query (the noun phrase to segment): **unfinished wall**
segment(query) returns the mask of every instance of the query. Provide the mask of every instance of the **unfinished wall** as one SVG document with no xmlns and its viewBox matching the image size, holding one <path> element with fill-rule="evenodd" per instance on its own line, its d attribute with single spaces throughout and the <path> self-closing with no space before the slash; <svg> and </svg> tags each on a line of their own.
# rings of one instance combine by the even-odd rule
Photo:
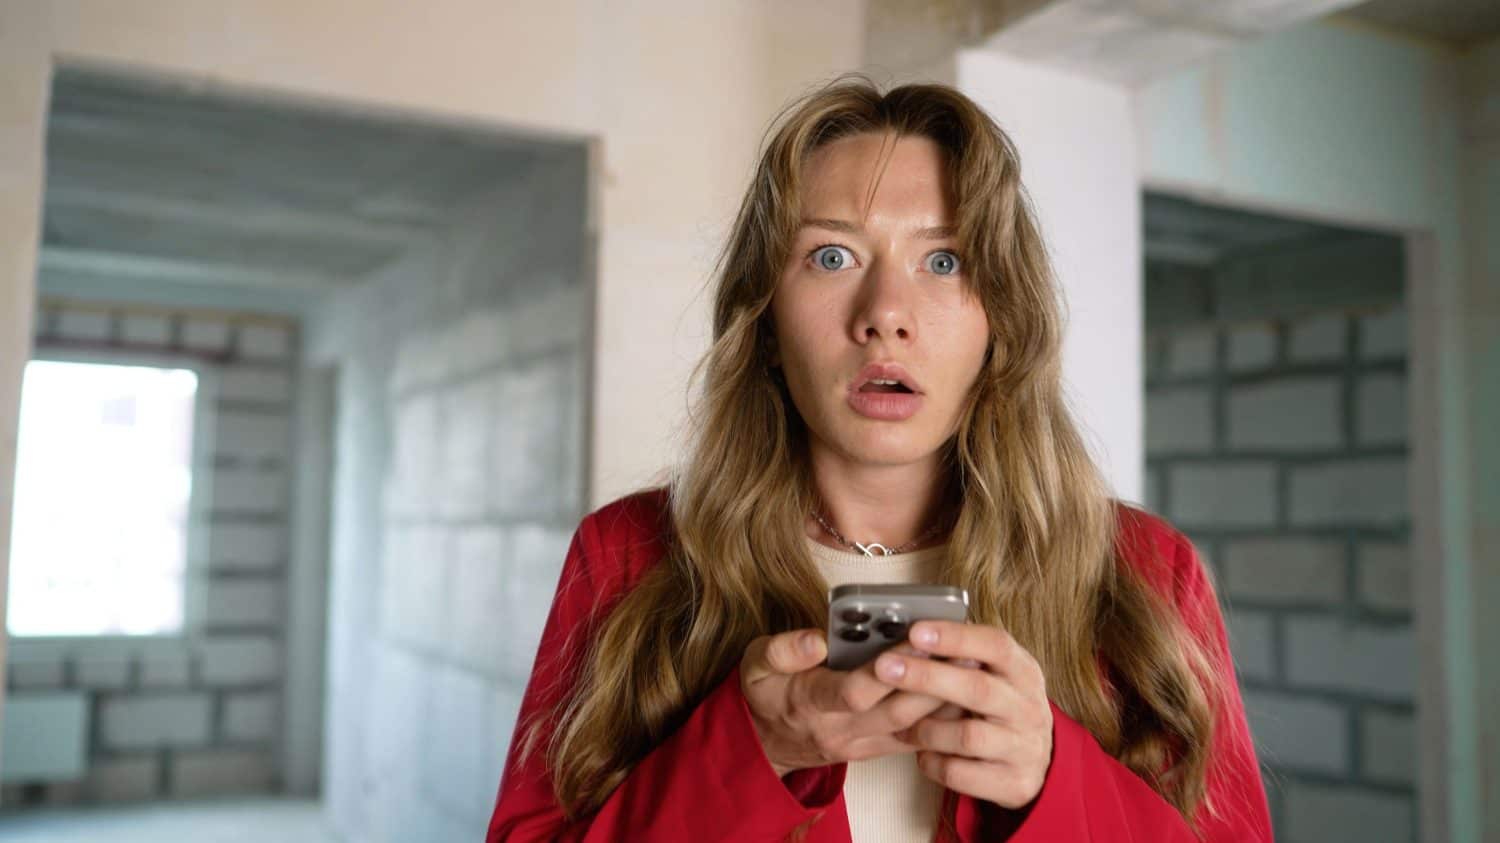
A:
<svg viewBox="0 0 1500 843">
<path fill-rule="evenodd" d="M 596 324 L 590 404 L 611 423 L 594 427 L 590 440 L 590 504 L 601 504 L 653 478 L 673 453 L 673 433 L 684 415 L 683 384 L 706 343 L 709 322 L 700 290 L 743 189 L 764 125 L 787 98 L 831 74 L 859 66 L 863 40 L 863 2 L 670 3 L 652 15 L 623 4 L 596 2 L 442 0 L 419 7 L 396 0 L 367 2 L 352 16 L 344 5 L 283 0 L 233 0 L 211 6 L 180 0 L 151 0 L 110 7 L 72 0 L 11 0 L 0 7 L 0 205 L 0 571 L 4 570 L 20 370 L 31 331 L 49 76 L 58 61 L 155 73 L 244 93 L 266 92 L 518 130 L 548 138 L 595 139 L 597 178 L 591 225 L 598 232 Z"/>
<path fill-rule="evenodd" d="M 325 794 L 333 825 L 351 840 L 471 840 L 483 837 L 521 697 L 572 532 L 585 509 L 586 412 L 592 236 L 585 228 L 587 197 L 586 149 L 580 145 L 540 145 L 532 161 L 486 192 L 484 200 L 457 211 L 452 229 L 440 242 L 416 250 L 333 302 L 309 333 L 312 363 L 337 365 L 338 381 Z"/>
<path fill-rule="evenodd" d="M 1262 761 L 1278 839 L 1294 841 L 1416 840 L 1415 640 L 1413 630 L 1408 469 L 1406 312 L 1402 304 L 1401 244 L 1392 238 L 1374 237 L 1238 260 L 1206 270 L 1147 264 L 1147 439 L 1149 504 L 1187 531 L 1216 571 L 1250 723 Z"/>
<path fill-rule="evenodd" d="M 1494 239 L 1466 201 L 1479 173 L 1463 165 L 1494 145 L 1466 135 L 1461 81 L 1466 71 L 1481 79 L 1483 48 L 1463 57 L 1439 46 L 1348 22 L 1319 22 L 1276 33 L 1144 88 L 1135 98 L 1141 166 L 1148 188 L 1230 205 L 1362 226 L 1407 237 L 1409 341 L 1410 467 L 1416 639 L 1420 655 L 1418 733 L 1423 752 L 1423 839 L 1478 839 L 1485 824 L 1500 830 L 1500 802 L 1481 798 L 1481 788 L 1500 777 L 1482 774 L 1482 734 L 1500 734 L 1499 708 L 1480 697 L 1480 687 L 1500 687 L 1500 666 L 1479 634 L 1485 606 L 1500 589 L 1493 563 L 1500 502 L 1476 483 L 1478 466 L 1494 466 L 1500 444 L 1478 433 L 1493 425 L 1500 381 L 1491 376 L 1498 303 L 1492 273 L 1479 272 L 1474 255 Z"/>
<path fill-rule="evenodd" d="M 61 689 L 83 691 L 90 711 L 87 776 L 80 782 L 55 784 L 39 795 L 47 802 L 108 801 L 268 792 L 277 786 L 284 647 L 284 616 L 293 380 L 298 339 L 295 324 L 285 319 L 252 318 L 239 321 L 197 312 L 44 302 L 38 313 L 35 353 L 38 357 L 84 355 L 94 362 L 141 362 L 134 355 L 149 355 L 201 369 L 200 387 L 210 395 L 209 413 L 195 417 L 195 436 L 211 444 L 195 467 L 188 579 L 188 627 L 182 636 L 139 638 L 12 639 L 6 686 L 11 697 Z M 17 790 L 5 803 L 24 802 Z"/>
</svg>

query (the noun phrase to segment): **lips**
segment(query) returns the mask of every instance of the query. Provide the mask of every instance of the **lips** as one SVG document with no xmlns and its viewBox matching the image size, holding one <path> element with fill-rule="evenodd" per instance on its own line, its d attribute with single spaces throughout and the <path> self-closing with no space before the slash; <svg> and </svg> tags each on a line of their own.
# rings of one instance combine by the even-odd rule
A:
<svg viewBox="0 0 1500 843">
<path fill-rule="evenodd" d="M 901 421 L 909 418 L 919 410 L 924 400 L 920 385 L 898 363 L 869 364 L 862 369 L 851 383 L 846 403 L 857 413 L 871 419 L 881 421 Z"/>
</svg>

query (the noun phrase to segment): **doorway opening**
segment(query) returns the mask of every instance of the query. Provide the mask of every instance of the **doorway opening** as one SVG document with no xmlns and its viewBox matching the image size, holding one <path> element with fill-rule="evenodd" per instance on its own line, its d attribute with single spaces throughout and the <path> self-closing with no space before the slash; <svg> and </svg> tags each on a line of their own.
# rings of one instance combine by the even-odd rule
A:
<svg viewBox="0 0 1500 843">
<path fill-rule="evenodd" d="M 372 839 L 371 828 L 448 828 L 481 835 L 570 530 L 584 511 L 595 248 L 589 224 L 589 142 L 549 137 L 83 68 L 57 72 L 51 97 L 34 357 L 194 372 L 196 388 L 183 474 L 185 540 L 180 558 L 136 552 L 128 564 L 162 568 L 177 622 L 138 634 L 10 634 L 1 824 L 10 835 L 45 822 L 47 840 L 71 839 L 57 819 L 76 806 L 144 804 L 141 813 L 110 813 L 111 834 L 128 815 L 148 818 L 165 804 L 202 797 L 301 798 L 314 810 L 287 809 L 349 839 Z M 126 470 L 103 464 L 66 467 L 68 483 Z M 72 544 L 17 527 L 53 553 L 75 553 Z M 79 532 L 101 527 L 82 507 L 72 521 Z M 108 603 L 109 582 L 74 584 Z M 153 484 L 113 477 L 143 495 Z"/>
<path fill-rule="evenodd" d="M 1416 839 L 1418 824 L 1417 658 L 1409 481 L 1407 271 L 1403 240 L 1395 236 L 1220 207 L 1153 192 L 1145 200 L 1147 502 L 1187 532 L 1215 573 L 1248 716 L 1262 762 L 1277 835 L 1359 817 L 1358 828 L 1400 829 L 1401 838 Z"/>
</svg>

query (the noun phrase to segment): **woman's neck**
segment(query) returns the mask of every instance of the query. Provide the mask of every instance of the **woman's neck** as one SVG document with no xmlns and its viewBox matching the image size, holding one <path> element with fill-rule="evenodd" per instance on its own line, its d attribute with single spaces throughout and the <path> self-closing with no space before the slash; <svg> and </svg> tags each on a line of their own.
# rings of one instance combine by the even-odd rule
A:
<svg viewBox="0 0 1500 843">
<path fill-rule="evenodd" d="M 936 454 L 931 460 L 903 465 L 875 465 L 854 462 L 822 449 L 814 448 L 811 453 L 812 473 L 822 517 L 850 542 L 877 543 L 893 549 L 925 535 L 924 540 L 910 550 L 941 543 L 946 536 L 932 532 L 942 519 L 943 491 L 942 474 Z M 806 534 L 828 547 L 844 546 L 809 514 Z"/>
</svg>

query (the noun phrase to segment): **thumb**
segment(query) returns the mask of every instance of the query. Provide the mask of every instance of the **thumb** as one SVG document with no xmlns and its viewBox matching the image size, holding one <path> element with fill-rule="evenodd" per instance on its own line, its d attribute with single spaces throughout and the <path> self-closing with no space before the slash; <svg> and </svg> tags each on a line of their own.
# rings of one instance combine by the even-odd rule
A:
<svg viewBox="0 0 1500 843">
<path fill-rule="evenodd" d="M 826 646 L 821 629 L 802 629 L 758 638 L 753 641 L 747 651 L 743 672 L 747 682 L 753 682 L 771 675 L 791 675 L 811 668 L 821 663 L 826 656 Z"/>
</svg>

